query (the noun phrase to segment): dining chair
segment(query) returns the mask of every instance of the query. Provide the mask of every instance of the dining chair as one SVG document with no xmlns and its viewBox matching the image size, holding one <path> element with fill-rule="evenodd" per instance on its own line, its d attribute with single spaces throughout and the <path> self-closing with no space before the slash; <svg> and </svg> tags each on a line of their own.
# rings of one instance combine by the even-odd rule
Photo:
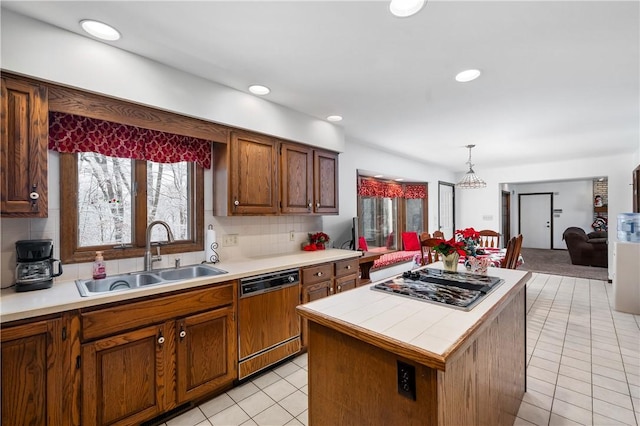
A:
<svg viewBox="0 0 640 426">
<path fill-rule="evenodd" d="M 427 238 L 421 240 L 421 265 L 423 266 L 440 260 L 440 255 L 436 252 L 432 249 L 439 244 L 445 240 L 441 238 Z"/>
<path fill-rule="evenodd" d="M 510 239 L 508 243 L 502 268 L 511 269 L 516 269 L 520 255 L 522 245 L 523 237 L 521 233 L 519 235 Z"/>
<path fill-rule="evenodd" d="M 433 238 L 438 238 L 445 239 L 443 231 L 437 230 L 433 232 Z"/>
<path fill-rule="evenodd" d="M 479 247 L 499 248 L 500 233 L 492 230 L 480 230 L 479 232 L 480 236 L 480 240 Z"/>
<path fill-rule="evenodd" d="M 501 268 L 509 269 L 513 269 L 511 267 L 512 263 L 512 259 L 514 255 L 515 249 L 515 245 L 516 237 L 511 237 L 507 243 L 506 248 L 505 257 L 502 259 L 501 264 Z"/>
</svg>

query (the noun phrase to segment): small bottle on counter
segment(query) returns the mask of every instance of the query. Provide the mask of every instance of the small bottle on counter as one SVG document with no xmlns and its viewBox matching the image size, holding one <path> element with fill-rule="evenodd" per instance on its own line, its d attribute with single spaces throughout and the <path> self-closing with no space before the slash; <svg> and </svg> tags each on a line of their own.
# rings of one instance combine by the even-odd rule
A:
<svg viewBox="0 0 640 426">
<path fill-rule="evenodd" d="M 103 251 L 97 251 L 95 259 L 93 265 L 93 279 L 101 279 L 106 278 L 106 265 L 103 258 Z"/>
</svg>

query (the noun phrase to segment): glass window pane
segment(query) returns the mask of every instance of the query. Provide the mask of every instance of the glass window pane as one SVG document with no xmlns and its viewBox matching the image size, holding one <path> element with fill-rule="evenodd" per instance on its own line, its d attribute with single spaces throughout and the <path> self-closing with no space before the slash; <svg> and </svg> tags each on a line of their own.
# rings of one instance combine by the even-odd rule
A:
<svg viewBox="0 0 640 426">
<path fill-rule="evenodd" d="M 361 212 L 362 214 L 360 235 L 364 236 L 369 249 L 377 247 L 396 250 L 397 246 L 397 228 L 398 224 L 397 211 L 398 198 L 359 197 L 361 204 Z"/>
<path fill-rule="evenodd" d="M 419 234 L 423 232 L 424 214 L 423 209 L 424 199 L 406 199 L 406 231 L 410 232 L 413 231 Z"/>
<path fill-rule="evenodd" d="M 131 226 L 132 220 L 131 186 L 132 178 L 132 160 L 110 157 L 95 153 L 78 153 L 78 246 L 83 247 L 101 245 L 109 245 L 130 244 L 132 240 Z"/>
<path fill-rule="evenodd" d="M 192 232 L 191 227 L 191 205 L 189 201 L 190 187 L 190 181 L 189 177 L 191 168 L 187 162 L 167 164 L 151 162 L 147 162 L 147 223 L 157 220 L 164 220 L 170 227 L 176 240 L 186 240 L 191 239 Z M 151 241 L 166 241 L 166 231 L 160 226 L 155 226 L 152 232 Z"/>
</svg>

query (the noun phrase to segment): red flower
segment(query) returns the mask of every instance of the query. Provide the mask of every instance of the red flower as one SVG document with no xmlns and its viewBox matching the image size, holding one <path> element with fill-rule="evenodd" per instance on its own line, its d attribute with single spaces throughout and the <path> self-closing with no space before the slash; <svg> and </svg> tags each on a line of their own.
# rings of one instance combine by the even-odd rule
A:
<svg viewBox="0 0 640 426">
<path fill-rule="evenodd" d="M 465 247 L 465 243 L 461 241 L 456 241 L 454 236 L 454 238 L 444 241 L 437 245 L 433 247 L 433 250 L 445 256 L 457 252 L 461 256 L 465 256 L 466 252 L 464 248 Z"/>
</svg>

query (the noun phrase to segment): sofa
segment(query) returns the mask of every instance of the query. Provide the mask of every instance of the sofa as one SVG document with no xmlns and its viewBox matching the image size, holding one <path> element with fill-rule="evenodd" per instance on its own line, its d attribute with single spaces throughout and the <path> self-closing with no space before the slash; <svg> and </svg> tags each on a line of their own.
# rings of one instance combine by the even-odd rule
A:
<svg viewBox="0 0 640 426">
<path fill-rule="evenodd" d="M 608 236 L 606 231 L 602 231 L 592 232 L 588 234 L 581 228 L 577 227 L 568 227 L 563 234 L 563 240 L 565 240 L 570 256 L 572 264 L 579 265 L 601 267 L 608 267 Z"/>
</svg>

